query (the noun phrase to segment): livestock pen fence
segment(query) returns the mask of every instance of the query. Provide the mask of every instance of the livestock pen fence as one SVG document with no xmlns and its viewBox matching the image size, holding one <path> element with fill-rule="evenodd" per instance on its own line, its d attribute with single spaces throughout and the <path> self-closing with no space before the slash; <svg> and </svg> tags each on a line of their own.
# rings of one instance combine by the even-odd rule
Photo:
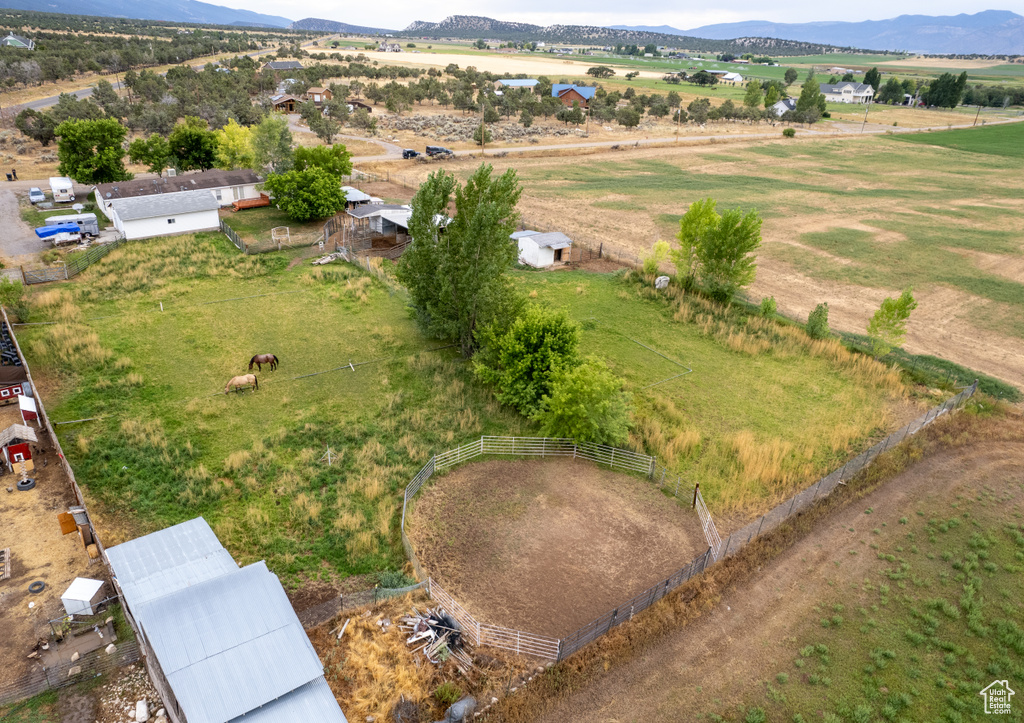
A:
<svg viewBox="0 0 1024 723">
<path fill-rule="evenodd" d="M 219 224 L 221 232 L 242 252 L 248 255 L 299 247 L 316 245 L 322 243 L 327 238 L 323 232 L 307 231 L 299 233 L 293 233 L 286 227 L 275 228 L 270 232 L 270 236 L 266 238 L 259 238 L 250 242 L 245 241 L 235 230 L 221 218 Z M 283 233 L 280 229 L 284 229 Z"/>
<path fill-rule="evenodd" d="M 475 618 L 423 570 L 406 532 L 405 522 L 410 502 L 422 486 L 437 472 L 446 470 L 483 455 L 530 457 L 565 457 L 590 461 L 611 468 L 642 475 L 665 492 L 677 497 L 682 491 L 689 501 L 690 488 L 683 488 L 682 478 L 671 473 L 652 456 L 614 447 L 559 438 L 483 436 L 477 440 L 433 456 L 410 482 L 405 491 L 401 524 L 401 535 L 404 549 L 419 579 L 428 581 L 428 595 L 457 619 L 473 645 L 485 645 L 553 660 L 560 660 L 617 625 L 626 621 L 705 568 L 713 558 L 709 557 L 712 545 L 720 545 L 719 536 L 698 489 L 693 489 L 694 501 L 709 547 L 685 567 L 563 640 L 546 636 L 484 623 Z"/>
<path fill-rule="evenodd" d="M 0 683 L 0 706 L 5 706 L 50 690 L 54 690 L 90 680 L 102 674 L 139 661 L 141 656 L 137 640 L 114 641 L 115 648 L 110 654 L 102 647 L 82 655 L 76 661 L 64 660 L 48 666 L 44 666 L 19 679 Z"/>
<path fill-rule="evenodd" d="M 22 279 L 26 285 L 71 279 L 105 256 L 111 251 L 123 245 L 126 241 L 124 235 L 118 235 L 113 241 L 95 245 L 83 251 L 69 253 L 59 265 L 34 269 L 21 267 L 21 273 Z"/>
</svg>

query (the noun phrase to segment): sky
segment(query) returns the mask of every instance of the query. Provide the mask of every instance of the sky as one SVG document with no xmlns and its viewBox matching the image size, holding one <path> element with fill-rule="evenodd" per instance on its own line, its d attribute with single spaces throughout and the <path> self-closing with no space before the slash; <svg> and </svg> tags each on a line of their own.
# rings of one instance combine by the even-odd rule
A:
<svg viewBox="0 0 1024 723">
<path fill-rule="evenodd" d="M 766 3 L 762 0 L 724 0 L 713 3 L 681 3 L 676 0 L 648 0 L 641 6 L 624 6 L 621 0 L 516 0 L 514 12 L 502 0 L 452 0 L 442 3 L 425 3 L 414 0 L 383 0 L 370 4 L 329 2 L 325 0 L 206 0 L 221 5 L 296 19 L 314 17 L 374 27 L 402 29 L 415 20 L 438 21 L 455 14 L 480 15 L 502 20 L 537 24 L 632 25 L 669 25 L 683 30 L 709 24 L 754 20 L 789 22 L 882 20 L 904 14 L 949 15 L 978 12 L 989 7 L 1024 14 L 1024 0 L 1003 0 L 1000 5 L 982 6 L 962 0 L 861 0 L 855 3 L 823 3 L 818 0 L 791 0 L 778 4 Z"/>
</svg>

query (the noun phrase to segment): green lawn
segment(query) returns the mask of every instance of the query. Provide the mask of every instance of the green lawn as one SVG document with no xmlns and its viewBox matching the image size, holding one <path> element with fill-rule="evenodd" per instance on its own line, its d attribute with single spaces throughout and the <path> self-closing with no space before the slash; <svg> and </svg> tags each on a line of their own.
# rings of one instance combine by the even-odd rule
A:
<svg viewBox="0 0 1024 723">
<path fill-rule="evenodd" d="M 1024 123 L 1010 123 L 1004 124 L 918 134 L 896 136 L 901 141 L 944 147 L 955 150 L 986 154 L 1009 158 L 1024 158 Z"/>
<path fill-rule="evenodd" d="M 789 657 L 767 661 L 761 681 L 737 681 L 743 688 L 760 690 L 749 695 L 746 711 L 711 710 L 699 719 L 715 721 L 812 721 L 870 723 L 877 721 L 986 721 L 979 692 L 994 680 L 1024 681 L 1024 527 L 1014 493 L 995 483 L 983 489 L 937 499 L 932 496 L 911 502 L 895 529 L 877 525 L 870 534 L 851 535 L 849 554 L 878 560 L 869 576 L 851 581 L 838 566 L 829 578 L 836 580 L 835 595 L 819 601 L 810 620 L 793 625 L 799 633 L 789 640 Z M 1016 698 L 1007 720 L 1024 720 Z M 865 509 L 865 522 L 870 526 L 871 508 Z"/>
<path fill-rule="evenodd" d="M 234 230 L 247 242 L 270 240 L 272 229 L 278 227 L 288 227 L 291 234 L 320 232 L 325 221 L 319 220 L 302 223 L 291 220 L 284 212 L 273 206 L 250 209 L 235 212 L 229 212 L 222 216 L 224 222 Z"/>
<path fill-rule="evenodd" d="M 102 417 L 96 421 L 59 427 L 65 451 L 99 514 L 136 535 L 203 514 L 240 563 L 264 558 L 291 585 L 309 577 L 357 574 L 404 564 L 397 528 L 401 490 L 430 455 L 485 434 L 535 434 L 534 424 L 500 407 L 455 351 L 422 336 L 409 316 L 404 294 L 347 265 L 288 267 L 292 252 L 242 256 L 218 233 L 126 244 L 66 285 L 34 292 L 32 320 L 61 320 L 59 325 L 25 327 L 22 336 L 34 370 L 60 391 L 46 397 L 55 421 Z M 812 347 L 801 331 L 756 321 L 693 299 L 685 313 L 652 292 L 648 282 L 577 272 L 546 274 L 516 272 L 516 283 L 535 300 L 566 308 L 583 323 L 583 352 L 603 358 L 628 381 L 637 411 L 632 441 L 693 483 L 700 478 L 709 502 L 720 510 L 758 508 L 828 469 L 866 444 L 868 436 L 889 425 L 888 402 L 903 387 L 883 368 L 829 348 Z M 279 370 L 259 372 L 260 391 L 220 395 L 229 376 L 245 373 L 250 355 L 275 352 L 282 360 Z M 633 342 L 630 336 L 695 369 L 693 374 L 643 390 L 682 369 Z M 328 445 L 341 457 L 332 468 L 320 461 Z"/>
<path fill-rule="evenodd" d="M 57 691 L 48 691 L 34 697 L 5 708 L 0 707 L 0 720 L 4 723 L 58 723 L 61 719 L 58 707 L 58 699 L 59 695 Z"/>
</svg>

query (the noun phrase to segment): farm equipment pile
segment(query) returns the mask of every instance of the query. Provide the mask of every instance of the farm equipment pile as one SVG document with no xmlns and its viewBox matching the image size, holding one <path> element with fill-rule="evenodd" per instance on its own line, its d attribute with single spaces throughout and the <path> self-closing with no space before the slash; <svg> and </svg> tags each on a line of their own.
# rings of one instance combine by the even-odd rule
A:
<svg viewBox="0 0 1024 723">
<path fill-rule="evenodd" d="M 398 628 L 410 634 L 406 641 L 407 646 L 419 646 L 415 650 L 423 653 L 426 659 L 437 666 L 450 659 L 464 676 L 473 668 L 473 661 L 464 649 L 466 643 L 458 623 L 451 615 L 438 608 L 421 613 L 413 606 L 413 613 L 400 619 Z"/>
</svg>

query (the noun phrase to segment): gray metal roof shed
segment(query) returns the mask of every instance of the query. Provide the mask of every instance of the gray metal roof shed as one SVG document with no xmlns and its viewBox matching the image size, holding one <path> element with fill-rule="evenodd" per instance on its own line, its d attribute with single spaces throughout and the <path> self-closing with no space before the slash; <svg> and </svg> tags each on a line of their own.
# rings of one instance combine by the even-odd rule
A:
<svg viewBox="0 0 1024 723">
<path fill-rule="evenodd" d="M 560 232 L 548 232 L 533 235 L 529 238 L 539 247 L 557 249 L 562 249 L 572 246 L 572 241 L 566 235 Z"/>
<path fill-rule="evenodd" d="M 121 221 L 129 221 L 178 215 L 219 209 L 219 203 L 209 190 L 195 190 L 150 196 L 116 199 L 111 200 L 111 205 Z"/>
<path fill-rule="evenodd" d="M 525 230 L 521 231 L 518 231 L 511 234 L 510 239 L 517 240 L 521 238 L 539 235 L 540 232 L 532 230 Z"/>
<path fill-rule="evenodd" d="M 350 216 L 357 218 L 366 218 L 379 215 L 386 211 L 393 211 L 408 210 L 408 206 L 396 204 L 368 204 L 349 209 L 345 212 Z"/>
</svg>

